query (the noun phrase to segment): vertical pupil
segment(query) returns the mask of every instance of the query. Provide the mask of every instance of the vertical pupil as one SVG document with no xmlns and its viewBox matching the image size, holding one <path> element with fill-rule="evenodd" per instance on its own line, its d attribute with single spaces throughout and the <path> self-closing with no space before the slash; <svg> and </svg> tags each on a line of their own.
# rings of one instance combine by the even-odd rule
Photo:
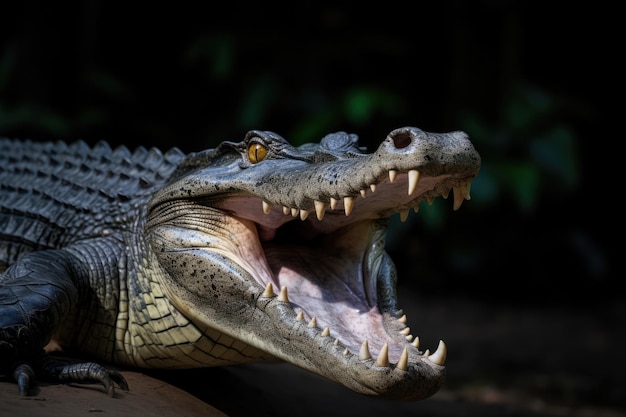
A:
<svg viewBox="0 0 626 417">
<path fill-rule="evenodd" d="M 260 144 L 254 144 L 249 147 L 248 154 L 249 158 L 252 163 L 257 163 L 261 161 L 265 158 L 266 154 L 266 151 L 264 147 Z"/>
</svg>

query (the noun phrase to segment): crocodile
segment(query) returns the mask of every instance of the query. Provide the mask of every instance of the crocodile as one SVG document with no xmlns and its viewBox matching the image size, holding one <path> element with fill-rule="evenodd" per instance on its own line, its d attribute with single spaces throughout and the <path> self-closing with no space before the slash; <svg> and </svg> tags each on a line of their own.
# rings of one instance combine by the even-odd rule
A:
<svg viewBox="0 0 626 417">
<path fill-rule="evenodd" d="M 289 362 L 364 395 L 400 401 L 419 400 L 432 396 L 444 385 L 447 348 L 442 340 L 433 352 L 421 349 L 397 300 L 397 269 L 384 247 L 390 217 L 398 213 L 402 221 L 423 202 L 453 194 L 453 211 L 470 198 L 470 184 L 480 170 L 481 159 L 465 132 L 429 133 L 413 126 L 393 129 L 372 153 L 359 144 L 358 135 L 341 132 L 328 134 L 318 142 L 295 146 L 274 131 L 250 130 L 240 142 L 225 141 L 211 149 L 185 154 L 179 149 L 111 147 L 105 140 L 89 146 L 83 140 L 42 142 L 4 138 L 0 142 L 0 375 L 16 384 L 19 395 L 28 396 L 41 378 L 57 383 L 98 383 L 107 395 L 130 389 L 120 369 L 185 369 L 263 362 Z M 58 352 L 78 359 L 74 361 L 61 360 Z"/>
</svg>

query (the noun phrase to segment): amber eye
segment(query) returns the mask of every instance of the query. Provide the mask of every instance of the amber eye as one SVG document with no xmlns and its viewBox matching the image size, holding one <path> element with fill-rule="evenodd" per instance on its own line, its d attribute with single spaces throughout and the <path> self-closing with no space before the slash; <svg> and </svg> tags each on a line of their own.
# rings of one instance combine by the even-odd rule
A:
<svg viewBox="0 0 626 417">
<path fill-rule="evenodd" d="M 261 144 L 257 143 L 252 143 L 248 148 L 248 156 L 250 161 L 254 164 L 261 162 L 266 157 L 267 153 L 267 148 Z"/>
</svg>

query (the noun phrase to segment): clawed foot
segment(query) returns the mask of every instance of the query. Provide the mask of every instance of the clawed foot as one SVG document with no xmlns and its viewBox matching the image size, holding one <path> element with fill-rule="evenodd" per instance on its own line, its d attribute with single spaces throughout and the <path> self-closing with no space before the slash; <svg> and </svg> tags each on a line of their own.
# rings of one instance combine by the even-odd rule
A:
<svg viewBox="0 0 626 417">
<path fill-rule="evenodd" d="M 129 390 L 127 382 L 121 374 L 113 370 L 109 370 L 98 364 L 92 362 L 78 363 L 63 363 L 52 360 L 45 360 L 42 369 L 42 374 L 47 379 L 63 383 L 81 383 L 85 384 L 94 383 L 99 383 L 103 385 L 106 393 L 109 397 L 113 397 L 115 393 L 115 384 L 121 389 L 127 391 Z M 30 388 L 36 384 L 35 372 L 29 364 L 24 363 L 17 366 L 13 372 L 13 376 L 18 385 L 19 392 L 21 396 L 26 396 Z"/>
</svg>

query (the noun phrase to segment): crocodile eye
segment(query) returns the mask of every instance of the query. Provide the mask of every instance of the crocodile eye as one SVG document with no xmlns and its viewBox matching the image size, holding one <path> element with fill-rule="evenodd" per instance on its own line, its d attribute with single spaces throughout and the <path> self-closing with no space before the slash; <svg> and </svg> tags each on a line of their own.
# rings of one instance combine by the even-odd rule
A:
<svg viewBox="0 0 626 417">
<path fill-rule="evenodd" d="M 267 155 L 267 149 L 264 145 L 257 143 L 252 143 L 248 148 L 248 156 L 250 161 L 254 164 L 261 162 Z"/>
</svg>

